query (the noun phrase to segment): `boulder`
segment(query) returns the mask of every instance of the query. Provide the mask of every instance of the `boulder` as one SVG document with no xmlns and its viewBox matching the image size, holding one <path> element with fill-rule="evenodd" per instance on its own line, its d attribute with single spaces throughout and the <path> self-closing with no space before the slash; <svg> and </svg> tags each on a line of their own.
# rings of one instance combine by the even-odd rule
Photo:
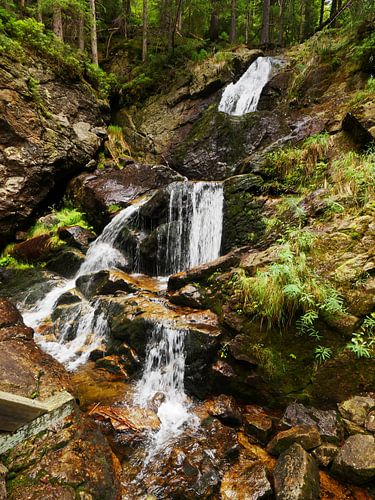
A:
<svg viewBox="0 0 375 500">
<path fill-rule="evenodd" d="M 375 438 L 371 435 L 356 434 L 347 439 L 334 460 L 331 471 L 336 476 L 346 481 L 361 485 L 369 483 L 375 479 Z"/>
<path fill-rule="evenodd" d="M 296 442 L 281 454 L 277 462 L 273 473 L 275 493 L 277 500 L 318 500 L 320 497 L 319 474 L 318 468 L 313 458 L 298 444 Z"/>
<path fill-rule="evenodd" d="M 339 447 L 334 444 L 330 443 L 324 443 L 313 450 L 312 453 L 313 456 L 316 460 L 319 465 L 320 466 L 325 468 L 329 466 L 332 462 L 339 451 Z"/>
<path fill-rule="evenodd" d="M 267 450 L 270 454 L 278 456 L 282 453 L 294 443 L 297 443 L 306 450 L 310 450 L 317 447 L 321 444 L 321 438 L 315 425 L 300 425 L 285 431 L 280 432 L 274 436 L 267 446 Z"/>
<path fill-rule="evenodd" d="M 229 469 L 225 474 L 222 480 L 220 494 L 222 500 L 258 500 L 268 498 L 273 494 L 271 486 L 266 474 L 266 470 L 263 464 L 259 462 L 252 463 L 252 462 L 240 460 L 240 462 Z"/>
<path fill-rule="evenodd" d="M 217 418 L 227 425 L 239 426 L 242 422 L 242 418 L 240 409 L 237 405 L 235 400 L 233 396 L 229 396 L 224 394 L 222 394 L 208 401 L 204 404 L 209 414 Z"/>
<path fill-rule="evenodd" d="M 222 256 L 215 260 L 197 267 L 170 276 L 168 282 L 168 290 L 172 292 L 178 290 L 189 283 L 207 283 L 207 279 L 213 274 L 217 272 L 221 273 L 233 267 L 235 267 L 239 264 L 241 256 L 244 252 L 246 248 L 241 248 L 231 252 L 226 255 Z"/>
<path fill-rule="evenodd" d="M 16 307 L 9 300 L 0 297 L 0 328 L 8 327 L 18 325 L 22 325 L 23 321 L 22 316 Z"/>
<path fill-rule="evenodd" d="M 66 278 L 70 278 L 74 277 L 85 259 L 85 255 L 81 251 L 76 248 L 67 247 L 62 249 L 54 255 L 47 261 L 46 265 L 47 269 L 56 273 Z"/>
<path fill-rule="evenodd" d="M 82 251 L 86 251 L 90 243 L 96 239 L 96 235 L 91 231 L 80 226 L 68 226 L 66 227 L 60 227 L 58 230 L 58 235 L 60 239 L 66 242 L 69 246 L 77 248 Z"/>
<path fill-rule="evenodd" d="M 343 427 L 339 419 L 337 412 L 333 410 L 321 410 L 311 407 L 306 407 L 299 403 L 291 403 L 286 409 L 282 418 L 281 423 L 289 428 L 298 425 L 311 425 L 316 426 L 323 441 L 338 443 L 343 439 Z"/>
<path fill-rule="evenodd" d="M 29 223 L 31 218 L 53 192 L 59 189 L 68 178 L 81 170 L 84 166 L 95 154 L 101 143 L 103 132 L 102 126 L 107 116 L 103 106 L 99 102 L 89 85 L 70 80 L 68 75 L 62 81 L 47 65 L 46 60 L 28 53 L 28 57 L 20 62 L 2 55 L 1 59 L 0 92 L 0 114 L 1 118 L 0 147 L 1 182 L 0 195 L 1 202 L 0 215 L 0 246 L 4 245 L 18 231 Z M 38 82 L 37 89 L 38 99 L 33 98 L 30 88 L 31 80 Z"/>
<path fill-rule="evenodd" d="M 273 429 L 273 421 L 271 417 L 260 407 L 255 405 L 246 405 L 243 416 L 244 426 L 245 432 L 250 435 L 255 437 L 260 443 L 265 444 L 267 443 L 271 433 Z"/>
<path fill-rule="evenodd" d="M 174 304 L 194 308 L 201 309 L 205 309 L 204 298 L 201 294 L 198 287 L 188 284 L 177 291 L 173 293 L 169 293 L 168 296 L 169 301 Z"/>
<path fill-rule="evenodd" d="M 358 146 L 364 147 L 374 142 L 374 138 L 370 132 L 352 113 L 347 113 L 344 118 L 342 122 L 342 129 L 350 135 Z"/>
<path fill-rule="evenodd" d="M 12 251 L 12 256 L 13 254 L 19 260 L 29 262 L 45 260 L 51 255 L 52 251 L 50 241 L 51 237 L 50 234 L 42 234 L 42 235 L 30 238 L 22 242 L 15 245 Z"/>
<path fill-rule="evenodd" d="M 84 173 L 73 179 L 68 186 L 68 195 L 76 205 L 87 214 L 87 218 L 97 231 L 101 231 L 111 218 L 111 206 L 125 207 L 138 197 L 152 190 L 161 188 L 173 182 L 184 180 L 182 176 L 165 165 L 154 165 L 135 163 L 130 163 L 120 170 L 118 168 L 114 169 L 97 170 L 92 173 Z"/>
<path fill-rule="evenodd" d="M 371 397 L 359 396 L 355 396 L 339 404 L 338 408 L 341 415 L 344 419 L 349 420 L 362 427 L 365 425 L 366 418 L 368 414 L 371 410 L 375 408 L 375 399 Z"/>
</svg>

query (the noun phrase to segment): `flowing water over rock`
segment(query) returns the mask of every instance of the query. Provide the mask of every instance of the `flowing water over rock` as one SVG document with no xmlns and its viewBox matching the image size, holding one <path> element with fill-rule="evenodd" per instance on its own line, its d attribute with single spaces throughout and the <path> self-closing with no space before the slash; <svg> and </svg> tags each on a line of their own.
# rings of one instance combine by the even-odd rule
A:
<svg viewBox="0 0 375 500">
<path fill-rule="evenodd" d="M 154 326 L 152 337 L 147 347 L 146 361 L 142 378 L 138 383 L 134 402 L 143 407 L 159 404 L 157 414 L 161 423 L 159 431 L 153 437 L 149 446 L 149 456 L 159 451 L 169 440 L 182 432 L 184 424 L 194 425 L 196 421 L 194 417 L 189 411 L 189 404 L 184 389 L 185 357 L 184 342 L 187 332 L 182 329 L 176 329 L 171 325 L 159 323 Z"/>
<path fill-rule="evenodd" d="M 170 193 L 168 219 L 167 242 L 165 260 L 159 255 L 161 274 L 173 274 L 199 265 L 215 259 L 220 255 L 222 232 L 223 190 L 222 184 L 213 182 L 179 182 L 169 186 Z"/>
<path fill-rule="evenodd" d="M 106 337 L 109 331 L 107 320 L 102 312 L 98 313 L 95 302 L 91 303 L 82 297 L 76 308 L 65 313 L 57 326 L 58 336 L 57 340 L 47 340 L 38 332 L 38 328 L 52 313 L 59 298 L 66 292 L 74 288 L 78 278 L 86 274 L 116 267 L 123 267 L 126 263 L 126 257 L 114 245 L 115 239 L 125 224 L 149 198 L 145 197 L 138 202 L 122 210 L 106 227 L 101 235 L 91 244 L 84 261 L 74 278 L 56 286 L 30 310 L 23 312 L 24 323 L 36 330 L 35 339 L 43 349 L 65 365 L 68 370 L 73 370 L 87 361 L 92 351 L 97 348 Z"/>
<path fill-rule="evenodd" d="M 262 91 L 264 87 L 271 77 L 273 65 L 273 59 L 269 57 L 258 57 L 249 67 L 248 69 L 236 83 L 230 83 L 224 90 L 218 109 L 220 111 L 235 116 L 241 116 L 245 114 L 256 110 Z"/>
</svg>

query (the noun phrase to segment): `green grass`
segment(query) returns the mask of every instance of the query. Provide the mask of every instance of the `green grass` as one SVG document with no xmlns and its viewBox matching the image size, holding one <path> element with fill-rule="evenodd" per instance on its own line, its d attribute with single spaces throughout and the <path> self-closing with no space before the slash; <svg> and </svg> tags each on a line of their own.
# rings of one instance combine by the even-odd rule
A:
<svg viewBox="0 0 375 500">
<path fill-rule="evenodd" d="M 375 198 L 375 152 L 371 150 L 368 154 L 362 155 L 354 152 L 350 152 L 342 155 L 332 163 L 330 171 L 333 185 L 333 192 L 346 197 L 351 203 L 360 206 L 364 205 Z"/>
<path fill-rule="evenodd" d="M 276 327 L 282 329 L 289 327 L 295 322 L 298 333 L 307 334 L 318 339 L 320 335 L 316 328 L 316 323 L 319 318 L 331 317 L 344 312 L 343 300 L 331 285 L 318 277 L 307 261 L 307 255 L 312 249 L 315 238 L 308 230 L 293 230 L 286 234 L 279 249 L 278 261 L 270 265 L 266 270 L 258 271 L 254 277 L 248 277 L 244 270 L 240 269 L 237 273 L 234 285 L 237 296 L 239 296 L 243 311 L 267 324 L 268 328 Z"/>
</svg>

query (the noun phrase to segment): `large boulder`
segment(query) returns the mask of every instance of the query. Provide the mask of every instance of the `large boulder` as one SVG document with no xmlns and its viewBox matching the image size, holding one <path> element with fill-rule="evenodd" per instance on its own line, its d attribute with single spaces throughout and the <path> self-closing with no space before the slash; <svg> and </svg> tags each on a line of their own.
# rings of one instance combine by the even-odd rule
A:
<svg viewBox="0 0 375 500">
<path fill-rule="evenodd" d="M 310 450 L 317 447 L 321 444 L 321 439 L 318 431 L 315 426 L 301 425 L 292 428 L 286 431 L 279 432 L 268 444 L 267 449 L 268 452 L 273 455 L 278 455 L 288 449 L 291 444 L 297 443 L 306 450 Z"/>
<path fill-rule="evenodd" d="M 375 439 L 373 435 L 356 434 L 348 438 L 336 456 L 332 466 L 332 473 L 345 481 L 349 481 L 360 485 L 369 483 L 375 479 Z"/>
<path fill-rule="evenodd" d="M 0 176 L 1 180 L 0 197 L 0 246 L 12 237 L 29 219 L 53 191 L 59 189 L 75 173 L 82 169 L 89 161 L 98 149 L 105 131 L 102 127 L 106 113 L 89 86 L 72 81 L 59 79 L 42 61 L 29 55 L 26 62 L 14 61 L 5 56 L 1 56 L 0 89 Z"/>
<path fill-rule="evenodd" d="M 229 469 L 224 476 L 222 481 L 220 493 L 222 500 L 230 500 L 234 499 L 239 500 L 258 500 L 271 497 L 273 492 L 269 481 L 266 474 L 266 470 L 263 464 L 259 462 L 254 463 L 245 461 L 241 461 Z"/>
<path fill-rule="evenodd" d="M 68 195 L 76 206 L 80 207 L 87 215 L 88 220 L 96 229 L 100 230 L 109 222 L 114 209 L 119 209 L 128 205 L 134 200 L 147 192 L 164 187 L 173 182 L 185 180 L 182 176 L 165 165 L 154 165 L 135 163 L 129 163 L 121 170 L 117 168 L 113 169 L 97 170 L 91 173 L 83 173 L 72 180 L 68 187 Z"/>
<path fill-rule="evenodd" d="M 318 468 L 314 460 L 299 444 L 295 443 L 280 456 L 273 472 L 276 498 L 278 500 L 318 500 L 320 497 L 319 474 Z"/>
</svg>

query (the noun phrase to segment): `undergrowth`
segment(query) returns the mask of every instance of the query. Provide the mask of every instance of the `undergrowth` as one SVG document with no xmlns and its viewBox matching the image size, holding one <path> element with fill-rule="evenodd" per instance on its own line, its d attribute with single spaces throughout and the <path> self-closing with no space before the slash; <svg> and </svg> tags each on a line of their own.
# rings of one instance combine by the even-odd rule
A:
<svg viewBox="0 0 375 500">
<path fill-rule="evenodd" d="M 307 254 L 311 251 L 315 238 L 308 230 L 293 230 L 288 232 L 285 238 L 280 241 L 281 245 L 279 250 L 278 261 L 270 265 L 266 270 L 258 271 L 254 277 L 248 277 L 243 269 L 238 270 L 234 282 L 235 291 L 241 302 L 243 311 L 262 322 L 266 322 L 268 328 L 276 327 L 282 330 L 291 326 L 294 322 L 298 334 L 306 334 L 319 340 L 321 336 L 317 328 L 317 322 L 319 318 L 330 317 L 344 313 L 343 299 L 330 284 L 319 277 L 308 263 Z"/>
</svg>

